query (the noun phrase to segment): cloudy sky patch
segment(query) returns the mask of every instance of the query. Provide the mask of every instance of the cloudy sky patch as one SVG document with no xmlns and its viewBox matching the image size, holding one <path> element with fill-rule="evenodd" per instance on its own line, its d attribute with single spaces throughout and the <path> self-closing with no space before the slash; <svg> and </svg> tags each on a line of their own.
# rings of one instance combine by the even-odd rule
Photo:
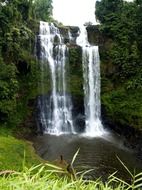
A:
<svg viewBox="0 0 142 190">
<path fill-rule="evenodd" d="M 79 25 L 77 26 L 84 24 L 85 22 L 89 22 L 96 23 L 94 14 L 95 10 L 95 0 L 53 0 L 53 15 L 54 19 L 55 19 L 61 22 L 65 25 Z M 130 1 L 134 1 L 132 0 L 127 0 Z"/>
</svg>

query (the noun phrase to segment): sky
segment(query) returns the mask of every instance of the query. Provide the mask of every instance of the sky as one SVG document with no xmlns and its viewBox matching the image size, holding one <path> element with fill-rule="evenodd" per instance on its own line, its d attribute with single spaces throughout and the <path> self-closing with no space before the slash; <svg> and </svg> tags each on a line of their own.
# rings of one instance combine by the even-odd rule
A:
<svg viewBox="0 0 142 190">
<path fill-rule="evenodd" d="M 64 25 L 80 25 L 85 23 L 86 22 L 90 21 L 94 23 L 95 21 L 94 13 L 95 5 L 94 0 L 53 0 L 53 17 L 57 20 L 63 22 Z"/>
<path fill-rule="evenodd" d="M 87 22 L 91 22 L 95 24 L 96 23 L 94 14 L 95 10 L 95 0 L 53 0 L 53 15 L 54 19 L 58 20 L 58 21 L 63 23 L 65 25 L 69 25 L 78 26 L 82 25 Z M 129 1 L 134 1 L 132 0 L 126 0 Z"/>
</svg>

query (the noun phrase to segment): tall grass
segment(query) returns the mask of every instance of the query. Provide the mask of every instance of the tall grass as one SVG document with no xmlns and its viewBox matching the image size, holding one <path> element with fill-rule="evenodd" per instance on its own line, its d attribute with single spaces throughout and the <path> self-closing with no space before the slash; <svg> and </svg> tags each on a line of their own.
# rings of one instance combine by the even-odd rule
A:
<svg viewBox="0 0 142 190">
<path fill-rule="evenodd" d="M 100 178 L 94 181 L 92 180 L 84 180 L 84 175 L 93 170 L 91 170 L 83 172 L 75 172 L 74 168 L 73 167 L 74 162 L 78 154 L 79 150 L 78 150 L 73 157 L 71 163 L 65 166 L 62 166 L 60 161 L 58 166 L 57 162 L 56 165 L 50 164 L 49 163 L 41 164 L 34 166 L 29 169 L 25 167 L 25 164 L 23 160 L 23 170 L 20 172 L 13 171 L 9 170 L 7 170 L 0 172 L 0 190 L 142 190 L 142 172 L 137 174 L 131 172 L 122 161 L 118 158 L 118 159 L 122 165 L 126 170 L 128 173 L 130 177 L 130 182 L 127 182 L 121 179 L 116 176 L 116 172 L 109 176 L 107 181 L 106 182 L 102 182 Z M 68 163 L 62 162 L 66 164 Z"/>
<path fill-rule="evenodd" d="M 83 180 L 83 178 L 86 172 L 81 174 L 80 173 L 76 173 L 76 178 L 71 177 L 68 172 L 64 169 L 60 167 L 50 164 L 45 164 L 43 165 L 38 165 L 34 167 L 29 168 L 31 169 L 24 168 L 22 172 L 14 172 L 10 174 L 4 174 L 0 175 L 0 190 L 141 190 L 142 188 L 142 173 L 141 173 L 134 175 L 128 170 L 129 173 L 131 178 L 131 182 L 129 183 L 122 180 L 116 177 L 116 173 L 113 174 L 109 176 L 108 181 L 104 183 L 100 180 L 99 179 L 95 181 L 87 180 Z M 125 165 L 126 169 L 128 169 Z"/>
</svg>

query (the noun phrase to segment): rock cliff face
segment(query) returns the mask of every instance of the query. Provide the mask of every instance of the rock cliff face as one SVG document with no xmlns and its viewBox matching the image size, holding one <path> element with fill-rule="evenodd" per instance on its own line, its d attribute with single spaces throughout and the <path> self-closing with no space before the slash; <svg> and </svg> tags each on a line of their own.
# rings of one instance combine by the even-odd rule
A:
<svg viewBox="0 0 142 190">
<path fill-rule="evenodd" d="M 89 27 L 88 25 L 86 29 L 87 29 L 89 43 L 92 45 L 97 45 L 102 46 L 103 45 L 105 40 L 99 29 L 99 25 L 89 25 Z"/>
</svg>

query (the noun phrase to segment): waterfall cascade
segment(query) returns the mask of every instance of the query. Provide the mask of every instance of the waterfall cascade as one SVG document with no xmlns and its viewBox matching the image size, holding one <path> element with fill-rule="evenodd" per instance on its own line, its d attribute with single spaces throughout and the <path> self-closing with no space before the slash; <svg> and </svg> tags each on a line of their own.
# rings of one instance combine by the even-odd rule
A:
<svg viewBox="0 0 142 190">
<path fill-rule="evenodd" d="M 49 24 L 45 22 L 40 22 L 40 34 L 39 32 L 40 49 L 41 71 L 42 71 L 41 78 L 42 94 L 44 94 L 45 88 L 46 88 L 43 81 L 44 81 L 44 77 L 46 77 L 46 71 L 48 67 L 50 70 L 51 79 L 52 83 L 52 92 L 49 98 L 43 95 L 39 100 L 38 104 L 40 109 L 40 124 L 45 131 L 46 132 L 52 134 L 59 135 L 63 133 L 74 133 L 74 130 L 72 116 L 72 106 L 71 99 L 69 95 L 67 95 L 66 82 L 66 68 L 68 49 L 64 43 L 63 44 L 62 36 L 58 28 L 53 25 L 55 24 Z"/>
<path fill-rule="evenodd" d="M 101 112 L 100 93 L 100 60 L 99 55 L 98 46 L 91 46 L 88 41 L 87 31 L 86 30 L 85 26 L 81 26 L 83 27 L 80 27 L 80 34 L 78 38 L 77 39 L 77 44 L 81 46 L 82 48 L 82 59 L 84 83 L 84 99 L 85 115 L 86 119 L 85 121 L 86 125 L 86 129 L 85 134 L 88 136 L 99 136 L 103 135 L 105 131 L 104 132 L 103 126 L 101 122 Z"/>
<path fill-rule="evenodd" d="M 68 57 L 68 48 L 63 41 L 64 41 L 63 37 L 60 32 L 58 28 L 52 23 L 40 22 L 40 30 L 38 38 L 39 38 L 40 44 L 41 75 L 42 96 L 39 99 L 38 104 L 40 111 L 40 126 L 44 129 L 45 133 L 48 133 L 58 135 L 65 133 L 75 133 L 73 122 L 72 113 L 72 105 L 71 96 L 67 92 L 67 78 L 66 80 Z M 84 87 L 84 96 L 85 118 L 85 135 L 90 136 L 100 136 L 104 134 L 104 130 L 101 121 L 101 115 L 100 92 L 100 61 L 99 57 L 98 46 L 91 46 L 88 41 L 87 31 L 84 25 L 80 29 L 80 33 L 77 39 L 77 45 L 82 46 L 82 63 L 83 69 Z M 51 86 L 51 95 L 47 96 L 46 91 L 45 79 L 47 76 L 46 70 L 50 70 Z M 70 32 L 68 34 L 70 42 L 71 44 L 73 39 Z"/>
</svg>

